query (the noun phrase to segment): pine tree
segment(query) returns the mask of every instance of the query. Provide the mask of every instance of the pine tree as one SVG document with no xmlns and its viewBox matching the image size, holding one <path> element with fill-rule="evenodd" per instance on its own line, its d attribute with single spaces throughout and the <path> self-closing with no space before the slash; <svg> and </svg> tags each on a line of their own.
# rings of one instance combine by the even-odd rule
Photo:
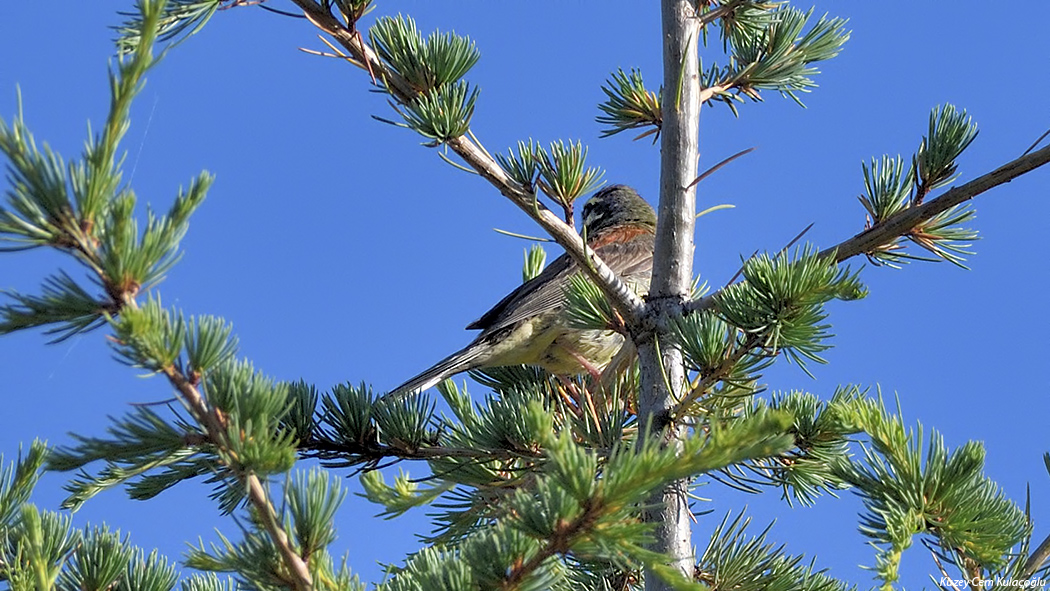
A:
<svg viewBox="0 0 1050 591">
<path fill-rule="evenodd" d="M 828 302 L 861 299 L 868 293 L 853 262 L 862 254 L 875 266 L 898 267 L 911 261 L 940 260 L 963 266 L 973 239 L 971 198 L 1050 162 L 1046 146 L 959 185 L 959 156 L 976 140 L 977 126 L 963 109 L 945 103 L 934 108 L 914 154 L 873 159 L 862 169 L 867 227 L 854 237 L 822 250 L 799 237 L 779 250 L 747 257 L 736 279 L 715 290 L 698 283 L 692 270 L 696 188 L 704 177 L 743 155 L 732 156 L 701 175 L 697 169 L 700 107 L 732 111 L 775 92 L 797 101 L 814 86 L 815 64 L 835 57 L 849 37 L 845 22 L 780 4 L 748 0 L 662 1 L 664 57 L 662 83 L 650 87 L 639 70 L 611 72 L 597 118 L 611 137 L 627 130 L 660 146 L 661 174 L 654 273 L 647 297 L 638 296 L 589 250 L 572 223 L 580 203 L 603 179 L 581 142 L 524 140 L 494 157 L 471 130 L 480 92 L 466 77 L 481 55 L 473 40 L 450 32 L 423 33 L 409 16 L 375 16 L 371 0 L 291 0 L 328 45 L 321 53 L 353 64 L 387 97 L 394 110 L 382 119 L 415 132 L 450 165 L 476 173 L 536 222 L 586 271 L 568 292 L 575 328 L 617 330 L 637 346 L 638 364 L 617 375 L 552 376 L 529 366 L 489 369 L 473 375 L 489 393 L 475 398 L 449 380 L 439 386 L 439 395 L 386 396 L 363 382 L 322 387 L 271 379 L 241 357 L 231 323 L 162 302 L 158 285 L 182 255 L 180 244 L 213 179 L 204 172 L 179 191 L 166 214 L 140 214 L 120 147 L 129 126 L 129 107 L 163 54 L 201 29 L 218 10 L 249 3 L 229 0 L 140 0 L 118 28 L 117 55 L 110 74 L 111 106 L 104 124 L 90 134 L 82 158 L 66 161 L 34 140 L 21 114 L 0 124 L 0 149 L 9 161 L 5 204 L 0 205 L 0 236 L 12 251 L 47 249 L 80 263 L 76 272 L 53 268 L 37 293 L 10 292 L 0 312 L 0 333 L 40 329 L 56 342 L 84 333 L 105 333 L 119 362 L 167 381 L 178 402 L 169 407 L 138 405 L 108 425 L 104 436 L 77 435 L 75 444 L 52 449 L 34 442 L 0 476 L 0 578 L 12 589 L 172 589 L 180 580 L 171 561 L 135 548 L 118 531 L 74 528 L 67 514 L 37 508 L 28 501 L 42 469 L 74 472 L 65 509 L 75 509 L 105 489 L 123 486 L 132 498 L 147 500 L 187 480 L 205 480 L 222 512 L 240 516 L 241 537 L 195 546 L 184 565 L 205 572 L 181 580 L 183 590 L 364 589 L 330 548 L 340 525 L 333 517 L 346 494 L 339 477 L 358 473 L 369 498 L 393 518 L 421 505 L 436 510 L 438 529 L 378 587 L 385 589 L 850 589 L 754 528 L 743 514 L 727 515 L 715 528 L 690 534 L 695 486 L 714 481 L 749 490 L 779 489 L 788 500 L 809 505 L 826 494 L 849 489 L 865 500 L 860 529 L 875 545 L 874 570 L 884 589 L 896 587 L 902 554 L 919 538 L 947 578 L 1016 581 L 1050 576 L 1050 539 L 1033 548 L 1031 520 L 983 471 L 984 449 L 974 441 L 950 450 L 938 432 L 909 424 L 885 397 L 850 385 L 822 398 L 799 390 L 762 396 L 761 372 L 783 357 L 805 369 L 829 347 Z M 385 482 L 381 466 L 415 460 L 428 475 Z M 526 261 L 526 279 L 543 269 L 542 253 L 534 249 Z M 722 63 L 700 63 L 700 51 L 723 48 Z M 296 469 L 297 461 L 317 460 L 309 470 Z"/>
</svg>

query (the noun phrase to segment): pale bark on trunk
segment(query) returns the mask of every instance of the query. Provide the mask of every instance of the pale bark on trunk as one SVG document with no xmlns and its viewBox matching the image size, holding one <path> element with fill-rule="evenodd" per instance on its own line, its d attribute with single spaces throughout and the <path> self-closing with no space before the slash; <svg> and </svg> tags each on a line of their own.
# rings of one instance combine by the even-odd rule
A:
<svg viewBox="0 0 1050 591">
<path fill-rule="evenodd" d="M 639 397 L 640 417 L 651 424 L 650 436 L 662 437 L 666 445 L 677 447 L 685 429 L 678 425 L 668 425 L 669 410 L 680 393 L 684 378 L 681 352 L 669 337 L 670 319 L 688 297 L 692 276 L 695 189 L 692 185 L 697 170 L 700 97 L 698 57 L 699 30 L 693 3 L 688 0 L 662 0 L 663 46 L 663 78 L 659 223 L 655 246 L 653 274 L 647 306 L 646 330 L 638 344 L 643 385 Z M 653 496 L 647 519 L 656 525 L 654 549 L 671 556 L 671 565 L 690 577 L 695 560 L 692 549 L 687 491 L 688 480 L 673 482 Z M 646 575 L 646 590 L 663 591 L 671 588 L 652 573 Z"/>
</svg>

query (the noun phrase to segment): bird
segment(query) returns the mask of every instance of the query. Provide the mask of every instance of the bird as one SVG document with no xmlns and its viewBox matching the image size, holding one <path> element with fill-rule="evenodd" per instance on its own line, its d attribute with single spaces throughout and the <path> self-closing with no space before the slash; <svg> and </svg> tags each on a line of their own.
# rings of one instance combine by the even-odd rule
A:
<svg viewBox="0 0 1050 591">
<path fill-rule="evenodd" d="M 598 371 L 605 367 L 624 344 L 624 336 L 611 330 L 580 329 L 569 326 L 565 311 L 567 300 L 566 290 L 573 276 L 581 272 L 578 263 L 566 253 L 557 258 L 539 274 L 516 288 L 478 319 L 465 328 L 482 331 L 471 343 L 390 391 L 391 395 L 404 395 L 422 392 L 457 374 L 471 370 L 514 365 L 539 366 L 553 375 L 569 376 Z M 633 189 L 625 185 L 611 185 L 598 191 L 585 203 L 582 213 L 583 233 L 590 248 L 623 280 L 642 296 L 647 292 L 651 276 L 656 224 L 656 211 Z"/>
</svg>

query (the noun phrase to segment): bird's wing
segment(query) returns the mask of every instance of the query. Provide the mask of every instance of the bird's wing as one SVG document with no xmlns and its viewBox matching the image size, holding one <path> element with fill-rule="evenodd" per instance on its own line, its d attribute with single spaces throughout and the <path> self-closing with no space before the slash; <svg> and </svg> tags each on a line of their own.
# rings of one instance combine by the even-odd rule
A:
<svg viewBox="0 0 1050 591">
<path fill-rule="evenodd" d="M 563 254 L 546 267 L 538 276 L 524 283 L 505 297 L 480 318 L 469 325 L 467 329 L 480 329 L 486 332 L 492 332 L 512 325 L 537 314 L 562 307 L 566 300 L 565 291 L 571 276 L 578 272 L 578 264 L 567 254 Z M 648 279 L 652 266 L 652 235 L 638 237 L 625 243 L 615 242 L 598 247 L 595 252 L 619 275 L 627 278 L 644 277 Z"/>
<path fill-rule="evenodd" d="M 540 274 L 519 286 L 502 299 L 486 313 L 465 328 L 492 331 L 504 327 L 541 312 L 557 308 L 564 299 L 564 286 L 568 284 L 568 279 L 577 269 L 576 262 L 565 253 L 546 267 Z"/>
</svg>

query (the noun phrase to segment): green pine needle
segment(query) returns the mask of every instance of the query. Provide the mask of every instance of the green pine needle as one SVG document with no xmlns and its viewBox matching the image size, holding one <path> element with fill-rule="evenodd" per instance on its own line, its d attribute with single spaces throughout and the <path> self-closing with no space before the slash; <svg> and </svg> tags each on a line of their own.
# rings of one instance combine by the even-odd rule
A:
<svg viewBox="0 0 1050 591">
<path fill-rule="evenodd" d="M 471 89 L 467 82 L 460 81 L 453 84 L 440 86 L 426 94 L 422 94 L 406 106 L 402 113 L 407 125 L 422 135 L 433 140 L 429 145 L 435 145 L 465 135 L 469 130 L 478 95 L 477 88 Z"/>
<path fill-rule="evenodd" d="M 610 126 L 602 131 L 602 137 L 608 137 L 632 129 L 652 127 L 658 132 L 662 122 L 661 101 L 660 93 L 650 91 L 646 89 L 640 71 L 632 69 L 629 74 L 619 68 L 602 88 L 608 99 L 597 107 L 605 114 L 595 118 L 598 123 Z M 654 143 L 659 136 L 657 132 L 654 137 Z"/>
<path fill-rule="evenodd" d="M 540 186 L 547 195 L 565 208 L 570 208 L 574 201 L 583 195 L 591 193 L 601 185 L 604 171 L 596 167 L 584 167 L 588 150 L 579 141 L 566 143 L 560 140 L 550 144 L 549 150 L 538 147 L 538 166 L 540 177 Z"/>
<path fill-rule="evenodd" d="M 892 158 L 884 155 L 881 160 L 872 159 L 871 164 L 862 164 L 866 194 L 858 197 L 867 211 L 873 225 L 880 223 L 909 206 L 910 196 L 914 186 L 913 169 L 905 170 L 904 160 L 899 156 Z"/>
<path fill-rule="evenodd" d="M 508 155 L 496 154 L 495 158 L 506 173 L 521 186 L 531 191 L 536 179 L 539 165 L 538 160 L 539 146 L 530 138 L 527 142 L 519 140 L 517 144 L 517 154 L 512 147 Z"/>
<path fill-rule="evenodd" d="M 523 283 L 535 278 L 542 272 L 545 266 L 546 258 L 546 252 L 540 244 L 533 244 L 529 250 L 525 251 L 524 263 L 522 271 L 522 279 Z"/>
<path fill-rule="evenodd" d="M 167 0 L 163 5 L 163 9 L 158 20 L 157 41 L 168 42 L 182 36 L 180 42 L 201 30 L 217 10 L 225 4 L 232 5 L 237 3 L 227 0 Z M 142 31 L 146 25 L 140 12 L 117 12 L 127 19 L 115 28 L 118 35 L 116 42 L 119 53 L 130 53 L 136 51 L 143 41 Z"/>
<path fill-rule="evenodd" d="M 768 4 L 748 11 L 740 11 L 734 20 L 725 23 L 724 41 L 732 54 L 728 65 L 722 68 L 713 65 L 708 69 L 700 68 L 703 88 L 716 89 L 711 100 L 727 105 L 736 114 L 734 102 L 742 100 L 742 96 L 755 101 L 762 100 L 760 90 L 774 90 L 804 106 L 799 95 L 817 86 L 812 77 L 820 71 L 811 65 L 835 57 L 849 38 L 850 33 L 845 28 L 847 20 L 823 16 L 807 29 L 813 10 L 806 12 L 784 5 Z"/>
<path fill-rule="evenodd" d="M 976 138 L 978 130 L 976 125 L 964 110 L 959 110 L 951 104 L 945 104 L 934 108 L 930 115 L 928 134 L 924 136 L 914 159 L 914 169 L 919 182 L 917 190 L 917 200 L 921 202 L 923 196 L 930 191 L 946 185 L 956 178 L 957 165 L 956 160 L 962 153 Z"/>
<path fill-rule="evenodd" d="M 825 362 L 818 354 L 830 347 L 825 342 L 831 335 L 828 331 L 831 325 L 821 324 L 827 317 L 823 305 L 833 299 L 850 300 L 862 298 L 867 293 L 857 276 L 846 269 L 840 270 L 833 260 L 818 257 L 815 249 L 808 246 L 793 253 L 783 252 L 774 257 L 764 254 L 746 260 L 743 270 L 744 281 L 730 286 L 719 293 L 717 308 L 719 315 L 730 325 L 759 338 L 760 345 L 768 356 L 783 352 L 806 372 L 805 361 Z"/>
<path fill-rule="evenodd" d="M 480 53 L 471 39 L 450 33 L 433 32 L 425 41 L 412 18 L 399 15 L 395 18 L 385 17 L 378 20 L 368 32 L 379 56 L 421 94 L 425 95 L 444 86 L 457 83 L 478 61 Z"/>
<path fill-rule="evenodd" d="M 568 317 L 568 324 L 571 328 L 590 330 L 606 330 L 615 329 L 621 326 L 623 321 L 618 321 L 619 316 L 612 307 L 607 298 L 597 285 L 583 274 L 576 274 L 571 277 L 569 285 L 566 289 L 566 313 Z"/>
</svg>

